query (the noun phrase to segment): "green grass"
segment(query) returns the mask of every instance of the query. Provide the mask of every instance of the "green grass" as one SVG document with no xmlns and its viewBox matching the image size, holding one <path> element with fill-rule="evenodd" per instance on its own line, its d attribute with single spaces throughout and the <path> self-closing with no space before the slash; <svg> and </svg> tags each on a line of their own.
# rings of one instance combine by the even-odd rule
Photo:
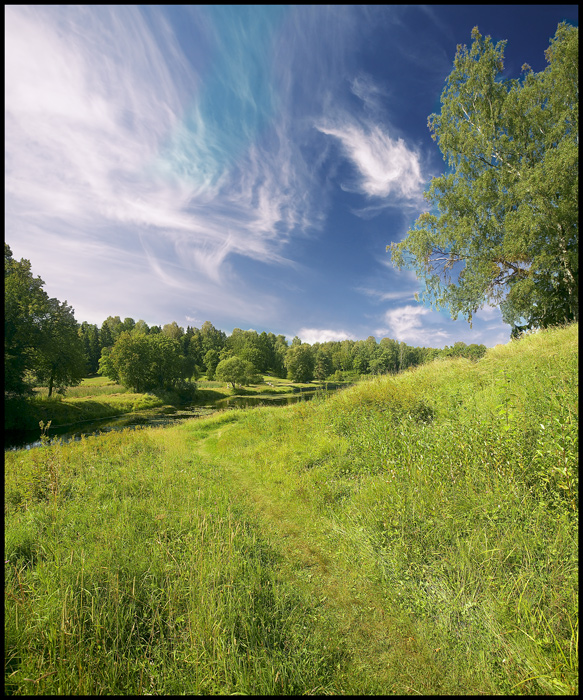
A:
<svg viewBox="0 0 583 700">
<path fill-rule="evenodd" d="M 64 396 L 56 395 L 56 400 L 62 400 L 65 398 L 83 398 L 101 396 L 115 395 L 125 393 L 129 390 L 106 377 L 96 376 L 82 379 L 81 383 L 77 386 L 67 388 Z M 34 390 L 37 400 L 47 399 L 48 395 L 48 387 L 38 387 Z"/>
<path fill-rule="evenodd" d="M 286 407 L 221 412 L 169 428 L 127 431 L 5 455 L 5 689 L 9 694 L 248 694 L 573 694 L 578 692 L 578 346 L 576 325 L 540 333 L 493 349 L 479 362 L 442 360 L 393 377 L 374 378 L 335 394 Z"/>
<path fill-rule="evenodd" d="M 71 425 L 87 421 L 95 421 L 105 418 L 119 416 L 127 413 L 146 412 L 163 407 L 166 403 L 163 398 L 150 395 L 126 392 L 107 395 L 87 396 L 76 398 L 50 397 L 36 398 L 31 402 L 27 402 L 15 410 L 6 409 L 5 428 L 33 429 L 38 428 L 39 422 L 51 422 L 52 427 Z"/>
</svg>

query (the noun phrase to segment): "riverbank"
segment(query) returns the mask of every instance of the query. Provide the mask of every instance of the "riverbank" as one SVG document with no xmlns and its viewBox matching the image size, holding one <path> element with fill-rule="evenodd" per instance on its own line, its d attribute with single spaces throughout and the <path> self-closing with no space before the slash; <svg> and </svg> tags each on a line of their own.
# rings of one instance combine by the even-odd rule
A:
<svg viewBox="0 0 583 700">
<path fill-rule="evenodd" d="M 223 412 L 168 428 L 126 431 L 5 455 L 5 689 L 10 694 L 553 694 L 578 694 L 578 343 L 576 326 L 535 335 L 491 350 L 477 363 L 461 360 L 439 361 L 398 376 L 373 379 L 326 397 L 285 407 Z"/>
<path fill-rule="evenodd" d="M 5 404 L 5 443 L 10 447 L 37 442 L 41 432 L 38 424 L 51 424 L 50 435 L 85 431 L 92 432 L 108 418 L 117 426 L 122 425 L 124 415 L 128 424 L 159 422 L 160 417 L 181 414 L 185 417 L 201 415 L 213 408 L 217 410 L 233 407 L 250 407 L 261 403 L 274 405 L 295 402 L 299 396 L 307 398 L 318 392 L 335 390 L 346 385 L 332 382 L 316 382 L 301 384 L 293 384 L 279 378 L 265 377 L 263 383 L 247 387 L 239 387 L 234 392 L 223 383 L 203 380 L 197 383 L 197 390 L 185 401 L 169 392 L 161 395 L 131 393 L 106 378 L 93 377 L 85 379 L 78 387 L 69 389 L 66 396 L 59 395 L 49 398 L 41 391 L 30 400 L 18 399 L 9 400 Z"/>
<path fill-rule="evenodd" d="M 40 420 L 45 424 L 50 421 L 53 427 L 73 426 L 85 422 L 95 421 L 110 417 L 117 417 L 124 414 L 133 413 L 162 407 L 166 404 L 163 399 L 145 394 L 123 393 L 123 394 L 90 398 L 67 398 L 61 397 L 49 398 L 37 398 L 27 401 L 17 399 L 9 400 L 5 403 L 5 430 L 30 430 L 38 428 Z"/>
</svg>

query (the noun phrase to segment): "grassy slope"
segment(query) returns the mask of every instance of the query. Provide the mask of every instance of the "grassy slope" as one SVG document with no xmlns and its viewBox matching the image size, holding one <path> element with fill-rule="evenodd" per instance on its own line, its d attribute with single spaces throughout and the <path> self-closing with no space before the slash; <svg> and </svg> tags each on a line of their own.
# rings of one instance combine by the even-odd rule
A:
<svg viewBox="0 0 583 700">
<path fill-rule="evenodd" d="M 395 377 L 370 380 L 327 398 L 283 408 L 228 412 L 169 428 L 120 433 L 6 456 L 6 687 L 9 692 L 62 693 L 518 693 L 577 693 L 577 397 L 577 326 L 538 334 L 490 351 L 478 364 L 462 360 L 438 362 Z"/>
</svg>

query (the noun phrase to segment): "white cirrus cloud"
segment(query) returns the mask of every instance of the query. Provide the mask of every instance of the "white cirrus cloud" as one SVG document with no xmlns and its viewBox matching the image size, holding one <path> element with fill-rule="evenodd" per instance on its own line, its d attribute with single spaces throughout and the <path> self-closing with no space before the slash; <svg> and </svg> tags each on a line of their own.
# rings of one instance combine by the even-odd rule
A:
<svg viewBox="0 0 583 700">
<path fill-rule="evenodd" d="M 347 158 L 353 163 L 360 177 L 353 189 L 370 197 L 408 199 L 418 200 L 422 194 L 424 183 L 421 172 L 419 155 L 407 146 L 402 138 L 393 139 L 379 124 L 372 123 L 360 124 L 347 118 L 316 124 L 316 128 L 322 133 L 338 139 Z M 353 187 L 344 185 L 344 189 L 348 190 Z"/>
<path fill-rule="evenodd" d="M 403 290 L 399 290 L 391 292 L 384 292 L 369 288 L 362 287 L 355 290 L 370 297 L 376 297 L 380 301 L 413 300 L 416 289 Z"/>
<path fill-rule="evenodd" d="M 370 112 L 375 113 L 379 112 L 382 107 L 382 100 L 388 96 L 387 90 L 383 87 L 381 87 L 374 82 L 371 77 L 362 73 L 352 80 L 350 87 L 352 93 L 361 99 L 366 109 Z"/>
<path fill-rule="evenodd" d="M 222 135 L 198 108 L 197 97 L 203 86 L 201 77 L 187 61 L 172 30 L 160 12 L 152 8 L 157 22 L 149 22 L 144 11 L 134 6 L 72 7 L 11 6 L 6 8 L 5 57 L 5 178 L 7 229 L 17 230 L 22 246 L 31 250 L 36 244 L 39 228 L 71 232 L 87 248 L 94 244 L 117 255 L 128 250 L 144 260 L 162 288 L 179 284 L 194 271 L 214 284 L 226 284 L 227 259 L 231 253 L 273 264 L 289 264 L 280 252 L 295 227 L 308 228 L 312 222 L 307 194 L 312 176 L 289 136 L 290 124 L 281 118 L 275 126 L 273 140 L 263 149 L 251 143 L 239 153 L 237 163 L 218 148 Z M 166 157 L 169 150 L 184 158 L 183 169 Z M 158 254 L 162 240 L 166 243 L 164 258 Z M 97 271 L 99 257 L 90 261 Z M 144 284 L 152 286 L 146 275 Z"/>
</svg>

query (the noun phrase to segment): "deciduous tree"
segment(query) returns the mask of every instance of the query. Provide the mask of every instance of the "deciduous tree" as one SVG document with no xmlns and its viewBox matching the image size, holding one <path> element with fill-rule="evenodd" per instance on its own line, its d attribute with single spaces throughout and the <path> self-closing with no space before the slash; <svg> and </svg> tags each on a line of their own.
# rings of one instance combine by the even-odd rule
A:
<svg viewBox="0 0 583 700">
<path fill-rule="evenodd" d="M 34 350 L 34 373 L 37 385 L 48 387 L 48 396 L 51 397 L 55 387 L 61 394 L 69 386 L 76 386 L 87 373 L 88 369 L 83 344 L 78 332 L 78 325 L 74 317 L 72 307 L 68 306 L 66 302 L 62 303 L 51 297 L 47 302 L 46 315 L 44 319 L 40 342 Z"/>
<path fill-rule="evenodd" d="M 321 381 L 326 379 L 332 371 L 332 362 L 330 353 L 320 348 L 316 351 L 314 373 L 315 378 Z"/>
<path fill-rule="evenodd" d="M 133 332 L 123 331 L 112 348 L 103 348 L 99 372 L 121 383 L 137 392 L 164 390 L 172 390 L 183 384 L 193 376 L 195 369 L 189 358 L 183 354 L 180 342 L 164 333 L 146 334 L 138 330 Z"/>
<path fill-rule="evenodd" d="M 288 374 L 288 379 L 293 382 L 310 382 L 314 377 L 315 358 L 310 344 L 292 344 L 287 351 L 285 362 Z"/>
<path fill-rule="evenodd" d="M 207 379 L 211 380 L 214 379 L 215 370 L 220 361 L 220 356 L 218 351 L 214 349 L 209 349 L 205 354 L 203 359 L 204 365 L 206 369 L 206 373 Z"/>
<path fill-rule="evenodd" d="M 83 343 L 78 333 L 78 326 L 71 307 L 47 295 L 43 288 L 44 283 L 41 278 L 32 274 L 30 261 L 23 259 L 19 261 L 14 260 L 10 247 L 5 243 L 5 393 L 21 395 L 31 392 L 30 378 L 49 387 L 49 396 L 55 386 L 77 385 L 86 371 Z"/>
<path fill-rule="evenodd" d="M 453 68 L 441 98 L 441 113 L 430 115 L 428 125 L 449 167 L 449 173 L 433 179 L 426 196 L 433 209 L 421 215 L 403 242 L 391 244 L 392 260 L 398 267 L 412 267 L 425 283 L 424 298 L 438 307 L 447 306 L 455 319 L 460 313 L 471 322 L 474 313 L 486 303 L 499 304 L 505 321 L 519 327 L 542 327 L 578 318 L 578 29 L 561 22 L 545 55 L 549 65 L 539 74 L 524 65 L 522 79 L 504 79 L 504 40 L 494 45 L 490 37 L 483 38 L 476 27 L 472 32 L 472 47 L 458 46 Z"/>
<path fill-rule="evenodd" d="M 245 386 L 252 383 L 257 383 L 263 380 L 251 363 L 237 356 L 233 356 L 219 362 L 215 371 L 215 378 L 220 381 L 224 381 L 231 384 L 234 390 L 237 384 Z"/>
<path fill-rule="evenodd" d="M 48 297 L 43 289 L 44 281 L 39 277 L 32 274 L 30 261 L 23 259 L 18 261 L 13 258 L 11 248 L 5 242 L 5 349 L 4 358 L 5 374 L 4 378 L 5 394 L 24 394 L 32 391 L 30 384 L 25 379 L 26 372 L 34 368 L 34 349 L 40 344 L 42 332 L 42 321 L 45 316 Z"/>
</svg>

